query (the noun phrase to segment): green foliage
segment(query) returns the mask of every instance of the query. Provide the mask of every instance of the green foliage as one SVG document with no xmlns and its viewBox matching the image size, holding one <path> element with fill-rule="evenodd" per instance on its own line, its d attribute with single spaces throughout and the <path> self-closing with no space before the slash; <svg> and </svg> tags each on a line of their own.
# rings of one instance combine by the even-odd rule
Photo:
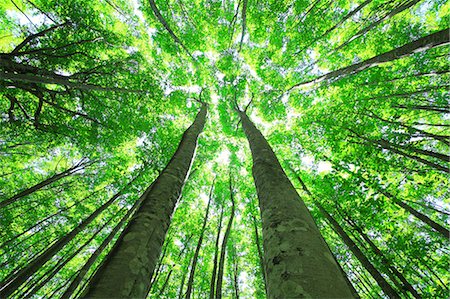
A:
<svg viewBox="0 0 450 299">
<path fill-rule="evenodd" d="M 58 298 L 93 253 L 166 165 L 175 151 L 183 133 L 193 120 L 201 100 L 209 103 L 208 120 L 200 139 L 192 169 L 172 221 L 159 267 L 152 280 L 149 298 L 175 298 L 184 293 L 208 198 L 209 188 L 215 179 L 212 205 L 194 279 L 193 298 L 208 298 L 219 219 L 223 209 L 219 248 L 231 211 L 229 180 L 231 175 L 236 203 L 236 213 L 227 249 L 223 287 L 223 298 L 235 298 L 236 288 L 241 298 L 266 298 L 255 233 L 254 218 L 261 236 L 258 203 L 251 173 L 251 155 L 235 112 L 236 106 L 244 109 L 272 146 L 286 170 L 314 217 L 327 243 L 362 298 L 384 297 L 376 282 L 353 255 L 313 204 L 318 200 L 340 224 L 379 271 L 388 276 L 387 259 L 424 298 L 446 298 L 448 294 L 448 240 L 399 205 L 398 200 L 444 227 L 449 225 L 448 155 L 449 151 L 448 90 L 448 45 L 425 50 L 344 76 L 292 89 L 295 85 L 386 52 L 448 27 L 450 7 L 449 1 L 346 1 L 248 1 L 244 38 L 241 48 L 243 1 L 182 0 L 156 1 L 159 11 L 169 26 L 190 52 L 191 58 L 156 17 L 148 1 L 91 1 L 16 0 L 0 2 L 0 203 L 83 161 L 89 162 L 83 169 L 32 192 L 0 209 L 0 281 L 6 281 L 57 240 L 64 236 L 132 180 L 136 178 L 115 202 L 65 246 L 13 294 L 10 298 Z M 79 297 L 117 239 L 117 234 L 91 267 L 71 298 Z M 349 222 L 349 216 L 384 254 L 385 261 L 375 252 Z M 296 174 L 301 177 L 312 193 L 312 198 L 297 185 Z M 400 281 L 387 280 L 406 299 L 412 295 L 399 287 Z"/>
</svg>

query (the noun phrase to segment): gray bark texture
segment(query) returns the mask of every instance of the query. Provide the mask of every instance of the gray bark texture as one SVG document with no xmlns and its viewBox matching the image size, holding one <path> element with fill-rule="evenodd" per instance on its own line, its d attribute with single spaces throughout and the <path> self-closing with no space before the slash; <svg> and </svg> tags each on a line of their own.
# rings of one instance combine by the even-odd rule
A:
<svg viewBox="0 0 450 299">
<path fill-rule="evenodd" d="M 151 186 L 147 190 L 142 205 L 133 216 L 121 237 L 118 241 L 111 254 L 96 274 L 85 297 L 90 298 L 145 298 L 149 292 L 150 280 L 159 256 L 171 219 L 175 206 L 179 198 L 190 169 L 195 153 L 198 137 L 202 131 L 206 120 L 207 109 L 206 104 L 203 104 L 193 123 L 184 133 L 177 150 L 168 164 Z"/>
<path fill-rule="evenodd" d="M 253 164 L 252 171 L 258 195 L 263 229 L 263 242 L 268 298 L 272 299 L 305 298 L 353 298 L 352 292 L 347 284 L 346 280 L 318 229 L 311 215 L 282 168 L 270 145 L 244 112 L 239 111 L 240 118 L 252 152 Z"/>
</svg>

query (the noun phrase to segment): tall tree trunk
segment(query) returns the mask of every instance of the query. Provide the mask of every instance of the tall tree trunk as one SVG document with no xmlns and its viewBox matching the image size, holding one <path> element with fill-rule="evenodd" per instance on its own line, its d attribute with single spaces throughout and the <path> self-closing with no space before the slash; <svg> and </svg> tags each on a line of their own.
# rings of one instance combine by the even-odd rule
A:
<svg viewBox="0 0 450 299">
<path fill-rule="evenodd" d="M 374 66 L 383 63 L 396 60 L 404 57 L 436 47 L 445 45 L 450 42 L 449 29 L 445 29 L 431 34 L 392 50 L 378 55 L 366 60 L 328 73 L 308 81 L 296 84 L 289 88 L 289 91 L 297 87 L 307 84 L 317 83 L 325 80 L 329 80 L 357 73 Z"/>
<path fill-rule="evenodd" d="M 383 291 L 388 297 L 393 299 L 400 298 L 400 294 L 396 292 L 384 278 L 381 274 L 368 259 L 365 255 L 358 247 L 356 244 L 333 217 L 329 214 L 321 204 L 313 197 L 312 198 L 314 203 L 321 213 L 328 221 L 336 232 L 341 238 L 347 246 L 361 263 L 365 269 L 369 272 L 376 281 Z M 297 178 L 306 192 L 312 197 L 312 195 L 306 187 L 301 179 L 297 174 Z"/>
<path fill-rule="evenodd" d="M 264 289 L 266 295 L 267 297 L 266 275 L 264 265 L 265 264 L 264 262 L 263 251 L 262 253 L 261 243 L 258 230 L 258 225 L 255 216 L 252 215 L 253 224 L 254 226 L 255 240 L 257 248 L 258 256 L 259 260 L 259 264 L 261 273 L 263 279 Z"/>
<path fill-rule="evenodd" d="M 219 243 L 222 224 L 223 214 L 223 206 L 222 206 L 218 224 L 217 229 L 216 241 L 215 241 L 213 265 L 212 275 L 210 285 L 210 292 L 209 297 L 210 299 L 214 299 L 217 270 L 218 257 L 219 251 Z"/>
<path fill-rule="evenodd" d="M 19 200 L 20 199 L 37 191 L 63 178 L 71 175 L 78 171 L 83 169 L 89 164 L 83 160 L 72 167 L 64 171 L 54 175 L 35 185 L 18 193 L 7 199 L 1 202 L 0 203 L 0 209 Z"/>
<path fill-rule="evenodd" d="M 66 299 L 70 298 L 81 283 L 91 267 L 96 261 L 100 255 L 110 243 L 118 232 L 124 225 L 133 214 L 140 205 L 144 197 L 142 195 L 133 205 L 122 218 L 119 222 L 111 231 L 108 235 L 102 242 L 99 246 L 92 254 L 74 278 L 68 287 L 62 295 L 60 299 Z"/>
<path fill-rule="evenodd" d="M 438 232 L 446 238 L 448 238 L 450 234 L 450 231 L 427 216 L 420 212 L 416 210 L 412 207 L 400 199 L 389 192 L 381 186 L 377 184 L 372 183 L 371 181 L 356 173 L 351 172 L 351 171 L 337 163 L 331 163 L 336 167 L 347 172 L 352 175 L 357 175 L 358 178 L 368 186 L 372 187 L 377 193 L 383 195 L 414 216 Z M 323 155 L 326 160 L 333 161 L 327 157 L 328 156 Z"/>
<path fill-rule="evenodd" d="M 364 115 L 374 119 L 377 119 L 384 122 L 400 126 L 411 132 L 411 131 L 416 133 L 421 136 L 431 138 L 447 145 L 450 145 L 450 136 L 434 134 L 435 133 L 430 133 L 425 131 L 406 124 L 400 121 L 395 121 L 387 119 L 385 119 L 376 114 L 371 111 L 370 114 L 364 114 Z"/>
<path fill-rule="evenodd" d="M 154 0 L 149 0 L 150 6 L 154 14 L 158 20 L 164 27 L 166 30 L 170 35 L 174 41 L 180 45 L 183 49 L 191 58 L 195 60 L 195 59 L 187 48 L 170 27 L 166 20 L 165 19 L 161 14 Z"/>
<path fill-rule="evenodd" d="M 222 285 L 224 269 L 225 259 L 226 255 L 227 243 L 231 230 L 235 212 L 234 192 L 232 184 L 231 171 L 229 177 L 229 186 L 231 205 L 232 203 L 230 217 L 227 226 L 222 242 L 220 258 L 218 269 L 216 286 L 215 295 L 216 293 L 215 299 L 222 299 Z"/>
<path fill-rule="evenodd" d="M 269 144 L 243 111 L 238 111 L 244 131 L 249 142 L 253 160 L 253 166 L 252 170 L 259 200 L 263 230 L 263 243 L 266 266 L 266 274 L 268 298 L 300 298 L 304 297 L 321 298 L 339 297 L 344 298 L 353 298 L 352 292 L 325 242 L 308 210 L 284 172 Z"/>
<path fill-rule="evenodd" d="M 171 266 L 171 267 L 161 288 L 158 293 L 158 297 L 161 297 L 164 293 L 169 281 L 174 269 L 175 265 L 175 263 L 174 262 Z M 186 241 L 183 248 L 178 255 L 177 263 L 178 262 L 181 266 L 182 262 L 180 260 L 183 255 L 183 254 L 188 248 L 190 239 L 191 239 L 193 235 L 191 234 Z M 189 254 L 189 250 L 188 253 L 186 254 Z"/>
<path fill-rule="evenodd" d="M 387 20 L 409 8 L 423 0 L 408 0 L 394 8 L 394 9 L 377 20 L 359 31 L 349 39 L 332 51 L 334 52 L 339 50 L 354 40 L 362 36 L 374 28 L 381 23 Z"/>
<path fill-rule="evenodd" d="M 206 228 L 208 217 L 211 201 L 213 194 L 214 182 L 213 182 L 210 190 L 208 202 L 200 233 L 195 252 L 193 258 L 189 276 L 186 294 L 185 298 L 190 299 L 193 287 L 194 279 L 195 275 L 195 271 L 198 259 L 199 253 L 201 248 L 205 230 Z"/>
<path fill-rule="evenodd" d="M 8 280 L 2 282 L 0 293 L 0 298 L 6 298 L 21 286 L 20 285 L 33 275 L 36 271 L 52 258 L 55 254 L 76 237 L 77 234 L 83 230 L 105 210 L 112 205 L 135 180 L 139 175 L 133 179 L 121 190 L 112 197 L 67 234 L 49 247 L 43 252 L 33 259 L 15 275 Z"/>
<path fill-rule="evenodd" d="M 189 258 L 187 265 L 184 271 L 183 272 L 179 289 L 178 295 L 178 299 L 183 299 L 183 291 L 186 277 L 188 273 L 189 266 L 191 263 L 191 259 L 193 258 Z"/>
<path fill-rule="evenodd" d="M 110 224 L 110 222 L 123 210 L 120 210 L 107 221 L 99 228 L 96 231 L 87 241 L 72 253 L 66 258 L 61 258 L 55 266 L 51 270 L 51 271 L 44 280 L 40 281 L 39 283 L 35 282 L 33 288 L 29 291 L 22 297 L 26 298 L 30 298 L 57 274 L 62 268 L 83 250 L 106 226 Z"/>
<path fill-rule="evenodd" d="M 383 265 L 387 267 L 390 272 L 394 275 L 401 281 L 403 290 L 406 290 L 412 294 L 414 298 L 421 299 L 422 297 L 407 280 L 402 273 L 400 273 L 397 269 L 392 263 L 376 245 L 369 237 L 350 217 L 347 213 L 345 213 L 344 220 L 353 228 L 354 228 L 369 246 L 376 255 L 379 256 Z M 387 273 L 393 282 L 396 279 L 390 276 L 388 271 Z"/>
<path fill-rule="evenodd" d="M 239 287 L 239 273 L 238 262 L 238 258 L 235 246 L 233 245 L 233 277 L 234 295 L 235 299 L 239 299 L 239 292 L 240 294 Z"/>
<path fill-rule="evenodd" d="M 179 198 L 190 169 L 196 149 L 198 136 L 202 131 L 206 120 L 207 108 L 206 104 L 202 102 L 202 106 L 193 124 L 186 130 L 174 155 L 168 164 L 155 181 L 149 188 L 141 206 L 125 229 L 123 236 L 118 241 L 111 255 L 97 272 L 86 295 L 87 298 L 102 298 L 121 297 L 125 298 L 134 297 L 143 298 L 148 294 L 150 285 L 149 280 L 155 268 L 171 219 L 175 206 Z"/>
</svg>

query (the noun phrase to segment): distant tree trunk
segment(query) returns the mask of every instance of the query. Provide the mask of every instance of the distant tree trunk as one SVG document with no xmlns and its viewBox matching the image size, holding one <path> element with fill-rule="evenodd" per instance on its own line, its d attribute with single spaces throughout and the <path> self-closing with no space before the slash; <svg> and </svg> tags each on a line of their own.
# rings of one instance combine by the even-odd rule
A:
<svg viewBox="0 0 450 299">
<path fill-rule="evenodd" d="M 183 274 L 181 280 L 180 286 L 178 294 L 178 299 L 183 299 L 183 291 L 186 277 L 189 269 L 188 270 L 190 263 L 191 265 L 191 259 L 193 258 L 189 258 L 189 260 L 187 264 L 186 268 L 183 272 Z"/>
<path fill-rule="evenodd" d="M 27 292 L 24 297 L 29 298 L 31 297 L 39 290 L 57 274 L 62 268 L 76 256 L 104 229 L 121 211 L 119 211 L 114 215 L 99 228 L 96 231 L 87 241 L 72 253 L 69 253 L 67 258 L 61 258 L 55 266 L 51 270 L 47 277 L 43 280 L 38 283 L 36 282 L 31 290 Z"/>
<path fill-rule="evenodd" d="M 29 278 L 41 267 L 52 258 L 60 250 L 67 244 L 74 239 L 77 234 L 83 230 L 105 210 L 112 205 L 133 182 L 139 176 L 137 176 L 129 182 L 126 186 L 112 197 L 78 225 L 62 238 L 53 244 L 43 252 L 33 259 L 23 268 L 17 272 L 18 273 L 9 279 L 2 282 L 0 293 L 0 298 L 6 298 L 19 288 L 21 284 Z"/>
<path fill-rule="evenodd" d="M 352 292 L 325 242 L 308 210 L 284 172 L 269 144 L 243 111 L 238 110 L 244 131 L 249 142 L 253 160 L 253 166 L 252 170 L 259 200 L 262 222 L 268 298 L 300 298 L 308 296 L 314 298 L 353 298 Z"/>
<path fill-rule="evenodd" d="M 161 288 L 158 293 L 158 297 L 161 297 L 164 293 L 169 281 L 174 269 L 175 263 L 171 265 L 171 267 Z M 182 264 L 181 263 L 180 260 L 183 255 L 184 251 L 185 252 L 189 245 L 189 242 L 192 236 L 192 234 L 191 234 L 185 243 L 183 248 L 178 255 L 178 263 Z"/>
<path fill-rule="evenodd" d="M 214 182 L 213 182 L 210 190 L 208 202 L 202 226 L 196 248 L 193 258 L 189 276 L 186 294 L 185 298 L 190 299 L 192 291 L 194 280 L 195 275 L 195 271 L 198 259 L 199 253 L 201 248 L 205 230 L 206 228 L 208 217 L 211 201 L 213 194 Z"/>
<path fill-rule="evenodd" d="M 289 90 L 291 90 L 297 87 L 307 84 L 320 82 L 324 80 L 328 80 L 353 74 L 360 72 L 366 69 L 377 65 L 383 63 L 396 60 L 404 57 L 436 47 L 445 45 L 450 43 L 449 30 L 448 28 L 431 34 L 392 50 L 378 55 L 366 60 L 328 73 L 311 80 L 293 85 Z"/>
<path fill-rule="evenodd" d="M 423 0 L 407 0 L 394 8 L 394 9 L 387 14 L 367 26 L 359 31 L 348 40 L 336 48 L 333 52 L 340 50 L 342 48 L 347 45 L 354 40 L 362 36 L 371 30 L 384 21 L 385 21 L 402 12 L 407 9 L 408 9 Z"/>
<path fill-rule="evenodd" d="M 236 299 L 239 299 L 239 277 L 238 258 L 236 250 L 233 243 L 233 281 L 234 291 L 234 295 Z"/>
<path fill-rule="evenodd" d="M 377 115 L 372 112 L 369 113 L 371 114 L 363 114 L 371 118 L 380 120 L 381 121 L 392 124 L 397 125 L 404 128 L 409 132 L 414 132 L 418 134 L 423 137 L 428 137 L 443 143 L 447 145 L 450 145 L 450 136 L 441 135 L 430 133 L 420 129 L 404 124 L 403 122 L 390 120 L 389 119 L 385 119 Z"/>
<path fill-rule="evenodd" d="M 148 294 L 150 285 L 149 280 L 155 268 L 173 212 L 189 172 L 197 144 L 198 135 L 202 132 L 206 120 L 207 108 L 204 102 L 194 122 L 184 133 L 177 150 L 168 164 L 155 181 L 149 188 L 141 206 L 125 229 L 123 236 L 118 240 L 112 253 L 95 275 L 86 297 L 91 298 L 134 297 L 143 298 Z"/>
<path fill-rule="evenodd" d="M 403 201 L 392 194 L 382 187 L 378 185 L 371 183 L 369 180 L 358 174 L 356 174 L 358 178 L 362 181 L 367 185 L 371 187 L 379 194 L 383 195 L 414 216 L 423 222 L 428 225 L 446 238 L 450 235 L 450 231 L 427 216 L 420 212 L 416 210 Z M 344 167 L 334 162 L 333 165 L 347 172 L 347 173 L 355 175 L 355 173 L 353 173 Z M 327 160 L 331 160 L 328 157 L 324 156 Z"/>
<path fill-rule="evenodd" d="M 228 239 L 231 232 L 232 225 L 234 217 L 235 210 L 234 193 L 232 184 L 231 171 L 229 177 L 229 184 L 230 198 L 232 206 L 231 207 L 230 218 L 228 222 L 227 226 L 222 242 L 220 258 L 218 269 L 216 286 L 215 295 L 216 293 L 215 299 L 222 299 L 222 282 L 223 278 L 224 268 L 226 253 Z"/>
<path fill-rule="evenodd" d="M 85 168 L 88 164 L 84 160 L 72 167 L 60 173 L 54 175 L 35 185 L 18 193 L 11 197 L 1 202 L 0 203 L 0 209 L 19 200 L 20 199 L 41 189 L 65 177 L 72 175 L 72 174 Z"/>
<path fill-rule="evenodd" d="M 266 275 L 264 265 L 264 258 L 261 246 L 261 243 L 258 231 L 258 227 L 257 222 L 255 216 L 252 215 L 253 224 L 254 226 L 255 240 L 257 248 L 258 256 L 259 260 L 260 270 L 262 275 L 264 287 L 264 290 L 267 297 L 266 277 Z"/>
<path fill-rule="evenodd" d="M 210 285 L 210 293 L 209 297 L 210 299 L 214 299 L 217 270 L 218 257 L 219 251 L 219 246 L 220 234 L 222 225 L 223 213 L 223 206 L 222 206 L 218 224 L 217 228 L 217 232 L 215 244 L 213 266 L 212 275 Z"/>
<path fill-rule="evenodd" d="M 150 6 L 154 14 L 158 20 L 164 27 L 166 30 L 170 35 L 174 41 L 180 45 L 183 49 L 191 58 L 195 60 L 195 59 L 187 48 L 170 27 L 166 20 L 165 19 L 161 14 L 154 0 L 149 0 Z"/>
<path fill-rule="evenodd" d="M 450 113 L 450 109 L 446 107 L 433 106 L 425 105 L 394 105 L 391 107 L 401 109 L 418 110 L 431 111 L 435 112 L 446 113 L 444 114 Z"/>
<path fill-rule="evenodd" d="M 133 214 L 140 205 L 144 197 L 142 195 L 133 205 L 122 218 L 119 222 L 111 231 L 108 235 L 102 242 L 99 246 L 92 254 L 74 278 L 68 287 L 62 295 L 60 299 L 68 299 L 73 296 L 75 291 L 81 283 L 91 267 L 96 261 L 100 255 L 110 243 L 118 232 L 125 224 L 128 220 Z"/>
<path fill-rule="evenodd" d="M 368 144 L 372 144 L 376 147 L 380 147 L 388 150 L 399 155 L 406 157 L 441 171 L 448 172 L 450 171 L 450 168 L 441 165 L 411 154 L 405 151 L 412 148 L 404 148 L 404 149 L 399 146 L 394 146 L 386 140 L 374 140 L 366 137 L 358 133 L 351 129 L 347 129 L 354 134 L 360 139 Z M 440 155 L 440 154 L 427 151 L 423 152 L 428 152 L 428 156 L 435 154 Z M 415 152 L 418 153 L 422 153 L 416 149 Z M 400 151 L 399 147 L 402 149 Z M 442 159 L 445 157 L 441 157 Z"/>
<path fill-rule="evenodd" d="M 395 277 L 391 277 L 393 273 L 401 282 L 402 284 L 402 289 L 410 292 L 413 297 L 418 299 L 422 298 L 421 296 L 407 280 L 402 273 L 400 273 L 397 269 L 392 263 L 368 236 L 350 217 L 347 213 L 345 213 L 344 220 L 353 228 L 357 231 L 360 236 L 364 239 L 375 254 L 380 257 L 381 261 L 388 269 L 392 274 L 386 272 L 393 282 L 395 281 Z"/>
<path fill-rule="evenodd" d="M 383 291 L 388 297 L 393 299 L 400 298 L 400 294 L 392 288 L 388 282 L 384 278 L 381 274 L 373 265 L 359 248 L 356 244 L 348 235 L 338 223 L 324 208 L 317 200 L 313 200 L 315 204 L 323 215 L 329 222 L 347 246 L 361 263 L 363 266 L 372 276 Z"/>
</svg>

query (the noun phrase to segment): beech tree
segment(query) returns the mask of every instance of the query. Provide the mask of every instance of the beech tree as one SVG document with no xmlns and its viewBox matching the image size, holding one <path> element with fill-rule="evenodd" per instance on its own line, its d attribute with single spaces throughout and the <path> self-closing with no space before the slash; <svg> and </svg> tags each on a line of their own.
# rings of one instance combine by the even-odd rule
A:
<svg viewBox="0 0 450 299">
<path fill-rule="evenodd" d="M 449 110 L 449 3 L 438 0 L 319 0 L 301 1 L 197 0 L 101 1 L 9 0 L 0 4 L 0 298 L 18 298 L 211 298 L 448 298 L 448 275 L 450 135 Z"/>
</svg>

